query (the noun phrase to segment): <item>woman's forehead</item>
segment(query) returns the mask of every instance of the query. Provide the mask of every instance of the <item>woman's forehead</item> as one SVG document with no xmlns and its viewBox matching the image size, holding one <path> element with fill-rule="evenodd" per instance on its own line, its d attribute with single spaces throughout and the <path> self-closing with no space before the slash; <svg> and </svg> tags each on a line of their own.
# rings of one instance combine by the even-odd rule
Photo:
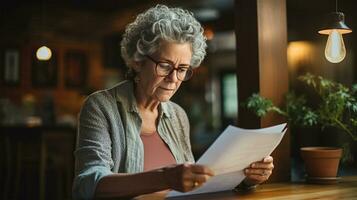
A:
<svg viewBox="0 0 357 200">
<path fill-rule="evenodd" d="M 189 64 L 191 60 L 192 55 L 191 44 L 189 43 L 165 42 L 167 41 L 163 42 L 161 42 L 160 46 L 157 51 L 154 55 L 158 58 L 175 62 L 175 61 L 186 62 Z"/>
</svg>

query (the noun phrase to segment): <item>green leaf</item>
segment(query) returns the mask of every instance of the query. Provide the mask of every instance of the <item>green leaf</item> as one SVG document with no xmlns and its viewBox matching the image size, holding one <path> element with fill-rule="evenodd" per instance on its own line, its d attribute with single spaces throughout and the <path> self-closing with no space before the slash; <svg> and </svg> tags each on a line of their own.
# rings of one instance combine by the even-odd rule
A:
<svg viewBox="0 0 357 200">
<path fill-rule="evenodd" d="M 254 94 L 247 99 L 245 106 L 259 117 L 265 116 L 269 112 L 275 112 L 284 116 L 287 117 L 288 121 L 295 126 L 313 126 L 317 125 L 323 128 L 331 126 L 340 129 L 352 137 L 352 139 L 357 140 L 357 84 L 352 85 L 351 89 L 342 84 L 325 78 L 321 76 L 316 76 L 310 73 L 306 74 L 297 78 L 313 90 L 319 98 L 312 102 L 303 95 L 297 95 L 293 92 L 289 92 L 286 96 L 284 105 L 280 107 L 275 106 L 272 101 L 263 97 L 258 94 Z"/>
</svg>

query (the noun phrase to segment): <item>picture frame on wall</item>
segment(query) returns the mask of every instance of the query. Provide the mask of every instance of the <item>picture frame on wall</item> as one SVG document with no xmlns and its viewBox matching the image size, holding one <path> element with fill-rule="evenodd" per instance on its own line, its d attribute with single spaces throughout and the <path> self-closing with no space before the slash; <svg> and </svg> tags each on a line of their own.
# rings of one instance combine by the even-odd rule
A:
<svg viewBox="0 0 357 200">
<path fill-rule="evenodd" d="M 65 65 L 64 69 L 65 79 L 65 84 L 66 88 L 70 88 L 81 89 L 85 88 L 87 83 L 87 65 L 88 63 L 86 54 L 82 51 L 73 50 L 69 50 L 65 55 L 64 63 Z"/>
<path fill-rule="evenodd" d="M 18 49 L 5 49 L 2 54 L 1 65 L 1 81 L 3 85 L 10 86 L 15 86 L 19 85 L 20 81 L 20 53 Z"/>
<path fill-rule="evenodd" d="M 38 60 L 36 56 L 36 49 L 34 50 L 32 54 L 32 65 L 31 74 L 32 82 L 32 86 L 36 88 L 52 88 L 57 87 L 58 83 L 58 70 L 56 53 L 52 50 L 52 55 L 50 59 L 46 61 L 42 60 Z"/>
</svg>

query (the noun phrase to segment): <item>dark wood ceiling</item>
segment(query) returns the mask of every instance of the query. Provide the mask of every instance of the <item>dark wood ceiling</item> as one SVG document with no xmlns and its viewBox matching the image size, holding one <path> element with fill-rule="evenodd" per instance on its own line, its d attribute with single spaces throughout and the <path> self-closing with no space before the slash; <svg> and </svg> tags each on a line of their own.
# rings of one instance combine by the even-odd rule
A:
<svg viewBox="0 0 357 200">
<path fill-rule="evenodd" d="M 57 35 L 75 38 L 88 39 L 97 39 L 108 34 L 122 31 L 127 23 L 133 20 L 136 14 L 156 4 L 161 3 L 173 6 L 178 6 L 189 9 L 195 9 L 205 7 L 210 7 L 217 8 L 222 14 L 218 20 L 205 22 L 219 30 L 228 29 L 233 29 L 233 10 L 231 10 L 234 0 L 201 0 L 197 1 L 185 0 L 160 1 L 156 0 L 104 0 L 100 1 L 96 0 L 67 0 L 63 1 L 47 0 L 35 0 L 31 1 L 19 0 L 7 0 L 0 6 L 0 22 L 2 25 L 0 28 L 0 35 L 21 37 L 31 35 L 43 35 L 40 37 L 48 37 Z"/>
<path fill-rule="evenodd" d="M 178 6 L 192 10 L 202 8 L 214 8 L 219 10 L 220 14 L 219 19 L 202 22 L 205 26 L 209 26 L 216 31 L 234 30 L 234 0 L 171 0 L 167 1 L 151 0 L 67 0 L 60 1 L 56 0 L 3 0 L 0 7 L 0 34 L 2 38 L 11 37 L 25 37 L 29 35 L 47 35 L 47 37 L 54 37 L 61 36 L 84 39 L 97 39 L 109 34 L 121 32 L 127 23 L 133 20 L 136 14 L 158 3 L 161 3 L 173 6 Z M 335 0 L 287 0 L 287 10 L 289 37 L 294 38 L 297 34 L 303 38 L 315 33 L 321 25 L 325 15 L 335 9 Z M 356 23 L 357 19 L 355 10 L 357 7 L 357 1 L 353 0 L 338 0 L 338 8 L 346 14 L 346 22 L 352 29 L 356 30 Z"/>
<path fill-rule="evenodd" d="M 317 40 L 323 38 L 316 32 L 325 25 L 326 19 L 326 15 L 331 12 L 335 12 L 335 0 L 287 0 L 287 11 L 288 33 L 289 40 L 305 40 L 303 39 L 312 40 Z M 356 10 L 357 6 L 357 1 L 353 0 L 338 0 L 338 11 L 345 13 L 345 21 L 352 30 L 357 30 L 357 14 Z M 351 37 L 353 34 L 349 34 L 350 35 L 346 37 Z"/>
</svg>

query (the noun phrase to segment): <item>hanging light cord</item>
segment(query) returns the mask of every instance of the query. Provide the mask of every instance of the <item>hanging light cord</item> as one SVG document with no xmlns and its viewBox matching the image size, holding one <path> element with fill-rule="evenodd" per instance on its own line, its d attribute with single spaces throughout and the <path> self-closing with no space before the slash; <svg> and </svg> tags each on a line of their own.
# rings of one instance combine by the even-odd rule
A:
<svg viewBox="0 0 357 200">
<path fill-rule="evenodd" d="M 48 30 L 47 25 L 48 20 L 46 19 L 47 9 L 46 0 L 41 0 L 41 39 L 43 44 L 45 44 L 47 40 L 46 37 L 46 31 Z"/>
<path fill-rule="evenodd" d="M 337 1 L 339 0 L 335 0 L 335 5 L 336 11 L 337 13 L 338 7 L 338 2 Z"/>
</svg>

